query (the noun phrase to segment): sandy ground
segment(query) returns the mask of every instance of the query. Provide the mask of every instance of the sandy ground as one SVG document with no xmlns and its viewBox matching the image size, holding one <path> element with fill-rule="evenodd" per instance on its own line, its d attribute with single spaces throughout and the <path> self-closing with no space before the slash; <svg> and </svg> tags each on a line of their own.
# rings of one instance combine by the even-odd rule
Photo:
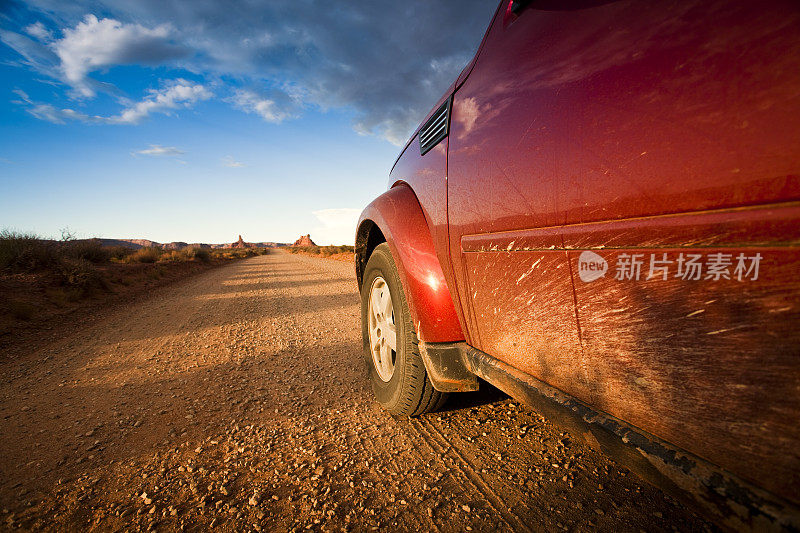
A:
<svg viewBox="0 0 800 533">
<path fill-rule="evenodd" d="M 366 380 L 360 346 L 358 295 L 351 264 L 278 252 L 242 261 L 184 280 L 85 323 L 77 323 L 0 357 L 0 529 L 65 530 L 204 530 L 211 527 L 226 531 L 316 530 L 509 531 L 700 531 L 714 529 L 683 507 L 526 408 L 488 386 L 480 392 L 451 397 L 443 411 L 412 420 L 392 418 L 376 404 Z"/>
</svg>

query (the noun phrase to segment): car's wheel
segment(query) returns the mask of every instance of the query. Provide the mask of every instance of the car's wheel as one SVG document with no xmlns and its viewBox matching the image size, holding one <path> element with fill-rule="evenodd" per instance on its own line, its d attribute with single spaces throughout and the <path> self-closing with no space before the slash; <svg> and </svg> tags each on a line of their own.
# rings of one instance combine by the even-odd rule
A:
<svg viewBox="0 0 800 533">
<path fill-rule="evenodd" d="M 366 363 L 370 380 L 378 402 L 393 415 L 414 416 L 435 410 L 443 404 L 447 395 L 434 389 L 429 379 L 419 352 L 418 342 L 397 269 L 388 245 L 384 242 L 375 248 L 366 265 L 361 291 L 362 334 Z"/>
</svg>

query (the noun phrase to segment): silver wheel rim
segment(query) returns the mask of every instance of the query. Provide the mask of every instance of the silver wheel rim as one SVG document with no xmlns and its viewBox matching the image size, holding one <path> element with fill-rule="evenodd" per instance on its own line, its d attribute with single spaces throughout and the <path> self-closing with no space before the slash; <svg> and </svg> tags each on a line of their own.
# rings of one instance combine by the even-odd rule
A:
<svg viewBox="0 0 800 533">
<path fill-rule="evenodd" d="M 395 367 L 397 338 L 394 313 L 390 291 L 385 279 L 379 276 L 373 280 L 368 303 L 369 333 L 370 349 L 376 371 L 382 381 L 389 382 L 394 374 Z"/>
</svg>

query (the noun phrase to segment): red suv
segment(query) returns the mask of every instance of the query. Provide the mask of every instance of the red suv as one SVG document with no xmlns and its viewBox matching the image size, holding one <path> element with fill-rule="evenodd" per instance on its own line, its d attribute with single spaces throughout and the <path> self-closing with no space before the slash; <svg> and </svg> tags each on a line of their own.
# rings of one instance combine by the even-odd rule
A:
<svg viewBox="0 0 800 533">
<path fill-rule="evenodd" d="M 650 481 L 678 495 L 689 496 L 722 524 L 733 528 L 800 529 L 800 75 L 800 8 L 796 2 L 771 0 L 763 2 L 502 1 L 475 56 L 413 134 L 390 173 L 390 188 L 363 211 L 356 235 L 356 271 L 361 290 L 364 351 L 376 399 L 392 414 L 414 416 L 437 408 L 451 392 L 476 390 L 480 377 L 558 421 Z"/>
</svg>

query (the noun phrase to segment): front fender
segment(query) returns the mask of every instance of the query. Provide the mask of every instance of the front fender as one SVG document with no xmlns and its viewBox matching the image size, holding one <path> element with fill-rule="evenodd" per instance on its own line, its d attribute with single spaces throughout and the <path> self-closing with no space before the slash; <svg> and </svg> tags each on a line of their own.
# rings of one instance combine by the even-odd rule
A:
<svg viewBox="0 0 800 533">
<path fill-rule="evenodd" d="M 421 207 L 414 192 L 408 185 L 401 183 L 382 194 L 366 207 L 359 220 L 356 240 L 357 274 L 360 285 L 369 250 L 365 250 L 369 228 L 374 224 L 384 236 L 394 258 L 419 340 L 427 343 L 454 342 L 464 340 L 464 335 L 461 329 L 450 292 L 434 248 L 432 237 Z"/>
</svg>

